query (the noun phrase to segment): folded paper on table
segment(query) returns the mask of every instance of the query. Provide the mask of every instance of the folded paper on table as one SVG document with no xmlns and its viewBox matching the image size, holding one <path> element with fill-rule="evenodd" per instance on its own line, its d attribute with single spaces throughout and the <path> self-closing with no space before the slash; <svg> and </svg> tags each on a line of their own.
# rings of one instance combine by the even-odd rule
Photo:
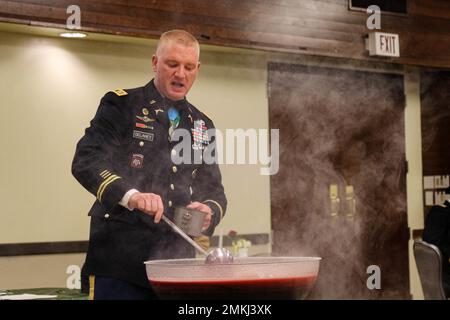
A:
<svg viewBox="0 0 450 320">
<path fill-rule="evenodd" d="M 14 295 L 6 295 L 0 296 L 0 300 L 24 300 L 43 299 L 50 299 L 55 298 L 58 296 L 56 295 L 45 295 L 27 294 L 18 294 Z"/>
</svg>

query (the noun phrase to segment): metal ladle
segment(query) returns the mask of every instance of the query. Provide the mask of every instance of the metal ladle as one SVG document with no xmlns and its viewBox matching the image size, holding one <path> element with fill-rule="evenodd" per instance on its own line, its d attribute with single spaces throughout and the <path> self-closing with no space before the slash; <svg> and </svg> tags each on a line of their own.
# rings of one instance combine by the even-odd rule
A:
<svg viewBox="0 0 450 320">
<path fill-rule="evenodd" d="M 163 214 L 162 218 L 169 226 L 187 241 L 195 248 L 206 256 L 205 264 L 226 264 L 233 263 L 234 258 L 229 250 L 224 248 L 216 248 L 209 252 L 209 253 L 205 250 L 192 239 L 182 230 L 178 226 L 165 216 Z"/>
</svg>

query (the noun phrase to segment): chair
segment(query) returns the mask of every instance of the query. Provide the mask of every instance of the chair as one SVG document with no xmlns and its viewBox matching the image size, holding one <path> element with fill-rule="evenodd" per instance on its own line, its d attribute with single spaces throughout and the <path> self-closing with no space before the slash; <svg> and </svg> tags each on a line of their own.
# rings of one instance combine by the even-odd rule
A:
<svg viewBox="0 0 450 320">
<path fill-rule="evenodd" d="M 421 240 L 414 240 L 413 251 L 424 295 L 425 300 L 447 300 L 443 289 L 442 276 L 442 257 L 440 251 L 436 246 Z"/>
</svg>

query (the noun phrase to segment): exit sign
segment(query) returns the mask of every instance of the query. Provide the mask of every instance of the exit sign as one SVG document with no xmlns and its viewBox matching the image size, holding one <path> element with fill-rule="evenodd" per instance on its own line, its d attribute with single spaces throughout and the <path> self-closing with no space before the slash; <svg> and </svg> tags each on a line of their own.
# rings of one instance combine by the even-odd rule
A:
<svg viewBox="0 0 450 320">
<path fill-rule="evenodd" d="M 401 57 L 400 56 L 399 34 L 374 32 L 369 34 L 367 41 L 367 46 L 369 51 L 369 55 L 374 56 Z"/>
</svg>

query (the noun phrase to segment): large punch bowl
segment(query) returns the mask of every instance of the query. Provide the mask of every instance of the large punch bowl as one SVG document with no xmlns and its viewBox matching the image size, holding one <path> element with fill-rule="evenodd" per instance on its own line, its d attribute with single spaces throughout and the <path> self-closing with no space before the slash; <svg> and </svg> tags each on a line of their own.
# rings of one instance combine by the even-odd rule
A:
<svg viewBox="0 0 450 320">
<path fill-rule="evenodd" d="M 249 257 L 247 258 L 235 258 L 233 264 L 205 264 L 205 259 L 181 259 L 145 261 L 146 270 L 149 281 L 159 298 L 164 299 L 276 299 L 304 299 L 313 287 L 318 275 L 320 261 L 320 257 Z"/>
</svg>

